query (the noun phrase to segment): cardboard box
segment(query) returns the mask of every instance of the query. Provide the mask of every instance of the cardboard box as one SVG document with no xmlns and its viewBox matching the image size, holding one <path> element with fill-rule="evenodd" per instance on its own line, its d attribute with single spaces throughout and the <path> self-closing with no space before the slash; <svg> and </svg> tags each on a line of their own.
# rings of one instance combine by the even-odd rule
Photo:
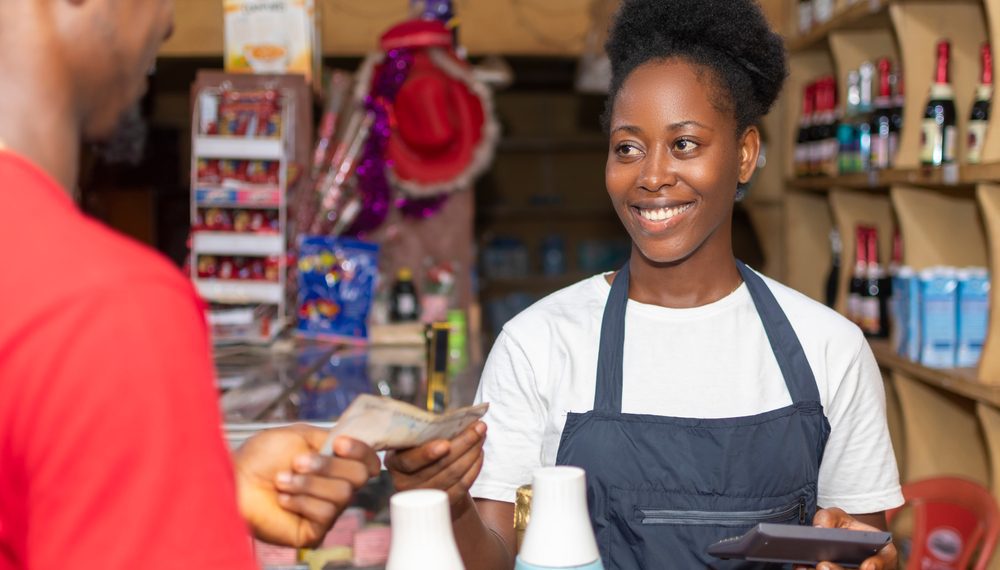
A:
<svg viewBox="0 0 1000 570">
<path fill-rule="evenodd" d="M 304 75 L 309 83 L 319 73 L 320 55 L 314 0 L 224 0 L 225 57 L 225 71 L 240 73 L 287 73 Z"/>
</svg>

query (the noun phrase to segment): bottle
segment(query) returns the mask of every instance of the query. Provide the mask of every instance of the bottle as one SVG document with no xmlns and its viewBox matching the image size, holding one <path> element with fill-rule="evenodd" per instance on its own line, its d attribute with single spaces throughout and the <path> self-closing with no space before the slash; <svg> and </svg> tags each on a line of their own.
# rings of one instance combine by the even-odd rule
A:
<svg viewBox="0 0 1000 570">
<path fill-rule="evenodd" d="M 822 125 L 823 115 L 824 85 L 823 80 L 816 80 L 812 85 L 813 110 L 810 122 L 807 147 L 808 149 L 808 168 L 811 175 L 816 176 L 821 175 L 822 165 L 822 138 L 824 135 L 824 126 Z"/>
<path fill-rule="evenodd" d="M 902 241 L 900 232 L 898 227 L 894 228 L 892 252 L 888 269 L 882 281 L 880 288 L 885 303 L 883 315 L 886 331 L 893 341 L 892 345 L 898 349 L 901 336 L 901 328 L 899 316 L 899 307 L 895 285 L 898 281 L 902 268 Z"/>
<path fill-rule="evenodd" d="M 839 291 L 840 271 L 842 247 L 842 240 L 838 230 L 835 228 L 830 231 L 829 237 L 831 246 L 831 266 L 827 276 L 826 287 L 826 305 L 829 307 L 835 307 Z"/>
<path fill-rule="evenodd" d="M 796 177 L 805 177 L 811 175 L 812 171 L 810 160 L 810 137 L 815 97 L 815 83 L 810 83 L 805 88 L 803 94 L 802 108 L 794 153 L 794 164 Z"/>
<path fill-rule="evenodd" d="M 921 161 L 923 165 L 935 167 L 953 163 L 955 159 L 955 145 L 957 133 L 954 94 L 950 81 L 949 70 L 951 47 L 949 40 L 940 40 L 937 45 L 937 54 L 935 80 L 931 87 L 922 125 L 922 142 Z"/>
<path fill-rule="evenodd" d="M 852 70 L 848 73 L 847 98 L 843 118 L 838 127 L 838 142 L 839 150 L 838 169 L 841 174 L 847 174 L 855 172 L 855 166 L 858 159 L 859 150 L 857 146 L 859 139 L 856 131 L 855 119 L 858 115 L 861 98 L 860 93 L 860 73 L 856 70 Z"/>
<path fill-rule="evenodd" d="M 894 131 L 892 116 L 891 65 L 889 58 L 882 58 L 877 62 L 879 87 L 878 96 L 875 100 L 871 124 L 871 169 L 880 170 L 891 168 L 893 157 L 892 153 L 894 145 L 891 139 L 897 135 Z"/>
<path fill-rule="evenodd" d="M 547 570 L 551 569 L 578 570 L 603 570 L 588 510 L 584 470 L 576 467 L 559 466 L 537 469 L 533 475 L 530 519 L 516 561 L 515 570 Z"/>
<path fill-rule="evenodd" d="M 861 327 L 862 297 L 867 269 L 867 228 L 859 225 L 856 229 L 856 253 L 855 266 L 851 278 L 847 303 L 847 317 L 853 322 Z"/>
<path fill-rule="evenodd" d="M 394 322 L 408 322 L 417 321 L 419 318 L 417 295 L 413 282 L 412 272 L 407 268 L 403 268 L 398 271 L 396 283 L 393 286 L 392 291 L 390 311 L 390 319 Z"/>
<path fill-rule="evenodd" d="M 865 280 L 861 296 L 862 329 L 868 337 L 882 338 L 886 337 L 885 316 L 887 309 L 887 300 L 882 289 L 882 282 L 884 275 L 878 256 L 878 236 L 876 228 L 868 228 L 866 237 L 867 253 L 867 267 L 865 273 Z"/>
<path fill-rule="evenodd" d="M 989 120 L 993 93 L 992 60 L 990 43 L 986 42 L 981 46 L 981 79 L 976 94 L 976 98 L 970 116 L 968 130 L 967 162 L 971 164 L 979 164 L 982 160 L 982 152 Z"/>
<path fill-rule="evenodd" d="M 855 118 L 858 154 L 854 172 L 863 172 L 871 169 L 872 145 L 872 133 L 871 129 L 873 109 L 873 83 L 875 72 L 875 67 L 871 62 L 865 61 L 859 68 L 860 82 L 860 99 L 857 118 Z"/>
<path fill-rule="evenodd" d="M 822 95 L 819 99 L 822 103 L 819 122 L 820 126 L 818 138 L 820 174 L 834 177 L 838 172 L 838 163 L 839 145 L 837 137 L 839 125 L 836 107 L 836 81 L 831 75 L 822 80 Z"/>
<path fill-rule="evenodd" d="M 454 537 L 447 494 L 443 491 L 431 489 L 422 489 L 396 493 L 390 500 L 390 513 L 392 536 L 386 570 L 414 570 L 432 568 L 436 570 L 465 570 Z"/>
<path fill-rule="evenodd" d="M 809 32 L 813 25 L 813 5 L 812 0 L 798 0 L 798 28 L 799 34 L 803 35 Z"/>
</svg>

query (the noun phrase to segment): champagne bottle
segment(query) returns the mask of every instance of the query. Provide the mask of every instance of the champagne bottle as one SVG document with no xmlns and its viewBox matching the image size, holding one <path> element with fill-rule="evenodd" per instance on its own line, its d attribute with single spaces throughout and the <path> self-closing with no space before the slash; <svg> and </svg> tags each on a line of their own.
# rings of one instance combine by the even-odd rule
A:
<svg viewBox="0 0 1000 570">
<path fill-rule="evenodd" d="M 987 41 L 981 48 L 981 79 L 976 94 L 976 98 L 971 111 L 968 129 L 968 143 L 967 162 L 971 164 L 979 164 L 982 160 L 982 152 L 989 120 L 993 90 L 992 63 L 991 46 Z"/>
<path fill-rule="evenodd" d="M 836 82 L 833 76 L 828 76 L 823 82 L 823 112 L 820 120 L 822 125 L 820 138 L 821 174 L 835 176 L 838 172 L 838 155 L 839 147 L 837 135 L 839 125 L 836 102 Z"/>
<path fill-rule="evenodd" d="M 879 170 L 891 168 L 893 144 L 891 140 L 895 133 L 892 118 L 891 63 L 888 58 L 882 58 L 877 63 L 879 88 L 871 123 L 871 168 Z"/>
<path fill-rule="evenodd" d="M 937 167 L 955 162 L 955 145 L 957 133 L 956 120 L 957 116 L 954 99 L 954 92 L 950 82 L 949 67 L 950 63 L 951 45 L 948 40 L 940 40 L 937 45 L 937 54 L 935 74 L 935 80 L 931 87 L 928 101 L 926 106 L 922 128 L 922 140 L 921 163 L 926 166 Z"/>
<path fill-rule="evenodd" d="M 866 335 L 870 337 L 883 338 L 887 335 L 884 318 L 887 305 L 882 289 L 883 271 L 879 262 L 878 249 L 878 234 L 876 228 L 867 228 L 866 235 L 867 259 L 867 266 L 865 272 L 865 279 L 861 297 L 862 328 Z"/>
<path fill-rule="evenodd" d="M 890 137 L 890 166 L 895 163 L 900 137 L 903 127 L 903 112 L 905 101 L 905 88 L 903 72 L 901 65 L 897 63 L 895 70 L 890 79 L 893 89 L 893 95 L 891 111 L 892 129 Z"/>
<path fill-rule="evenodd" d="M 855 265 L 851 278 L 847 303 L 847 317 L 853 322 L 861 326 L 862 316 L 862 296 L 864 288 L 867 268 L 867 228 L 859 225 L 856 229 L 855 241 L 856 251 Z"/>
</svg>

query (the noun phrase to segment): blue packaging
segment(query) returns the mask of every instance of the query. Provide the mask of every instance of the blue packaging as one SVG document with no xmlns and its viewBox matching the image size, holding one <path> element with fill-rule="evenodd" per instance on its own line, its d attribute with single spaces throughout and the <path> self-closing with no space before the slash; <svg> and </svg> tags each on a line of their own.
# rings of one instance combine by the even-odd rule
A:
<svg viewBox="0 0 1000 570">
<path fill-rule="evenodd" d="M 968 268 L 958 272 L 958 309 L 956 365 L 960 367 L 974 367 L 978 365 L 987 333 L 989 310 L 990 282 L 986 268 Z"/>
<path fill-rule="evenodd" d="M 298 277 L 298 320 L 297 331 L 300 335 L 314 337 L 327 337 L 342 341 L 364 342 L 367 338 L 367 324 L 378 276 L 378 245 L 358 240 L 325 236 L 301 236 L 299 244 Z"/>
<path fill-rule="evenodd" d="M 957 345 L 958 283 L 955 270 L 951 268 L 934 268 L 921 272 L 922 305 L 921 332 L 921 363 L 931 368 L 954 368 Z"/>
<path fill-rule="evenodd" d="M 890 346 L 895 353 L 904 355 L 907 341 L 910 335 L 907 329 L 908 313 L 909 283 L 915 276 L 913 269 L 905 266 L 900 268 L 891 278 L 892 295 L 889 305 L 890 331 Z"/>
<path fill-rule="evenodd" d="M 913 269 L 908 267 L 900 271 L 900 277 L 905 279 L 904 287 L 905 291 L 903 301 L 906 305 L 901 309 L 903 313 L 901 319 L 903 323 L 902 329 L 904 337 L 901 343 L 901 355 L 915 362 L 919 362 L 921 358 L 922 324 L 922 287 L 921 280 Z"/>
</svg>

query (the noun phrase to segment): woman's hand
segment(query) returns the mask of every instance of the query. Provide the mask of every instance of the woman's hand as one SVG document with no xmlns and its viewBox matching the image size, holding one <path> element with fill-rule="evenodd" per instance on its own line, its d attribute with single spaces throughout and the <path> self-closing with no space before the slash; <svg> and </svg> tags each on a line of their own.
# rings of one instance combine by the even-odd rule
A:
<svg viewBox="0 0 1000 570">
<path fill-rule="evenodd" d="M 837 528 L 861 531 L 879 531 L 879 529 L 859 521 L 839 508 L 820 509 L 814 518 L 814 526 L 826 528 Z M 865 560 L 860 567 L 860 570 L 893 570 L 897 569 L 898 555 L 895 544 L 891 543 L 880 550 L 878 554 Z M 816 570 L 843 570 L 841 566 L 828 562 L 823 562 L 816 566 Z M 805 567 L 796 567 L 796 570 L 802 569 Z"/>
<path fill-rule="evenodd" d="M 314 546 L 321 542 L 341 512 L 349 506 L 355 492 L 380 471 L 380 462 L 370 447 L 363 443 L 344 437 L 336 438 L 333 457 L 318 454 L 328 434 L 328 430 L 301 424 L 262 431 L 246 441 L 234 455 L 234 461 L 240 510 L 257 538 L 267 542 L 300 548 Z"/>
<path fill-rule="evenodd" d="M 395 488 L 400 491 L 416 489 L 439 489 L 448 493 L 453 519 L 457 519 L 474 505 L 467 494 L 483 466 L 483 446 L 487 429 L 485 423 L 477 422 L 451 440 L 436 440 L 414 448 L 388 453 L 385 463 L 392 476 Z"/>
</svg>

